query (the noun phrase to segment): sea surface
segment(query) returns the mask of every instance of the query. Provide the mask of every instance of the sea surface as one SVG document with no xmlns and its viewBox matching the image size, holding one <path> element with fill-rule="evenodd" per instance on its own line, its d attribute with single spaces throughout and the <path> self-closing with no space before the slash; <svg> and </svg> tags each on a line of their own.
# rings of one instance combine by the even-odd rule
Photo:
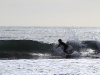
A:
<svg viewBox="0 0 100 75">
<path fill-rule="evenodd" d="M 0 29 L 0 59 L 67 59 L 84 59 L 82 58 L 91 59 L 99 59 L 100 57 L 100 52 L 99 54 L 100 46 L 100 28 L 96 27 L 33 27 L 9 26 L 1 26 Z M 69 56 L 69 54 L 67 57 L 67 54 L 63 53 L 61 48 L 56 48 L 58 44 L 58 39 L 62 39 L 63 41 L 63 42 L 67 43 L 67 44 L 72 46 L 74 50 L 74 52 L 73 54 Z"/>
</svg>

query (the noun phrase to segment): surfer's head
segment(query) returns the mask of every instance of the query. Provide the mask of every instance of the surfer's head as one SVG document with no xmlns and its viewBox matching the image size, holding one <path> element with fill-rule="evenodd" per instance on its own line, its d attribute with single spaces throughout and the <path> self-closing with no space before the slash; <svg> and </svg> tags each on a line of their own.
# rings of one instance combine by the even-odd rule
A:
<svg viewBox="0 0 100 75">
<path fill-rule="evenodd" d="M 59 38 L 58 42 L 62 42 L 61 38 L 60 40 Z"/>
</svg>

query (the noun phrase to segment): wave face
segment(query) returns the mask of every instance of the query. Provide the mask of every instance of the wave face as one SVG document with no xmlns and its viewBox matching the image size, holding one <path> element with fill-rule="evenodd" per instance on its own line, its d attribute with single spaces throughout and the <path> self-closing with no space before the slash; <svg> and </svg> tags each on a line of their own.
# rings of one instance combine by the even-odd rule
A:
<svg viewBox="0 0 100 75">
<path fill-rule="evenodd" d="M 33 56 L 29 53 L 51 53 L 52 44 L 49 44 L 41 42 L 30 40 L 0 40 L 0 58 L 19 58 L 17 59 L 22 58 L 33 58 Z"/>
<path fill-rule="evenodd" d="M 52 46 L 52 44 L 49 44 L 36 41 L 28 40 L 0 40 L 0 52 L 5 51 L 13 51 L 26 52 L 24 51 L 28 52 L 32 52 L 30 51 L 35 52 L 39 53 L 37 52 L 44 52 L 42 53 L 49 52 Z"/>
</svg>

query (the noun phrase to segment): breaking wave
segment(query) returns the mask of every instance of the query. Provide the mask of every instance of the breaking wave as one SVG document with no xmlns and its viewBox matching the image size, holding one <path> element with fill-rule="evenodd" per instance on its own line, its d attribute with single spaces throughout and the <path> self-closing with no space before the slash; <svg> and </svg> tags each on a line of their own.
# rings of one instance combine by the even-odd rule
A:
<svg viewBox="0 0 100 75">
<path fill-rule="evenodd" d="M 48 59 L 49 57 L 53 58 L 51 57 L 60 58 L 55 56 L 60 56 L 59 53 L 64 52 L 61 50 L 56 48 L 57 46 L 57 44 L 52 43 L 54 44 L 45 43 L 37 41 L 31 40 L 0 40 L 0 56 L 1 60 L 3 58 L 11 58 L 11 59 L 13 58 L 18 59 L 22 59 L 22 58 L 26 59 L 33 58 L 39 58 L 40 53 L 41 54 L 49 54 Z M 67 44 L 72 46 L 75 51 L 73 55 L 73 57 L 80 57 L 80 53 L 84 53 L 83 54 L 86 52 L 90 53 L 91 51 L 92 50 L 95 55 L 95 53 L 98 54 L 100 53 L 100 42 L 98 41 L 88 40 L 86 41 L 82 41 L 78 42 L 72 41 L 67 41 Z M 92 54 L 88 55 L 86 55 L 82 57 L 89 56 L 93 57 L 91 58 L 95 57 L 93 58 L 97 57 L 96 58 L 100 57 L 100 55 L 98 55 L 98 57 Z M 61 58 L 63 58 L 66 54 L 63 54 L 63 57 L 61 55 Z M 47 55 L 45 55 L 45 57 L 46 59 Z M 43 55 L 40 57 L 43 57 L 44 59 Z"/>
<path fill-rule="evenodd" d="M 71 55 L 74 57 L 77 57 L 75 56 L 80 57 L 80 56 L 83 57 L 89 57 L 94 58 L 92 57 L 96 58 L 98 57 L 96 56 L 97 54 L 99 59 L 100 55 L 98 55 L 100 52 L 100 42 L 99 41 L 89 40 L 87 41 L 82 41 L 78 42 L 74 41 L 67 41 L 67 43 L 65 44 L 71 45 L 73 48 L 75 52 Z M 56 43 L 53 47 L 54 54 L 62 56 L 63 56 L 67 55 L 62 51 L 62 48 L 57 48 L 57 44 Z M 95 54 L 95 57 L 94 56 Z"/>
</svg>

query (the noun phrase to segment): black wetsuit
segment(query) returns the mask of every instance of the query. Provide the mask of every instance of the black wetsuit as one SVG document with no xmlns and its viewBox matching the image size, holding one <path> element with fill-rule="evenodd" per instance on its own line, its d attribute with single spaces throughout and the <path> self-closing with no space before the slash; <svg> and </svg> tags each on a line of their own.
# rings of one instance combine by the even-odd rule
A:
<svg viewBox="0 0 100 75">
<path fill-rule="evenodd" d="M 63 45 L 64 49 L 64 52 L 69 53 L 65 50 L 68 48 L 68 45 L 63 42 L 59 42 L 61 43 L 57 46 L 60 47 L 58 46 Z"/>
</svg>

